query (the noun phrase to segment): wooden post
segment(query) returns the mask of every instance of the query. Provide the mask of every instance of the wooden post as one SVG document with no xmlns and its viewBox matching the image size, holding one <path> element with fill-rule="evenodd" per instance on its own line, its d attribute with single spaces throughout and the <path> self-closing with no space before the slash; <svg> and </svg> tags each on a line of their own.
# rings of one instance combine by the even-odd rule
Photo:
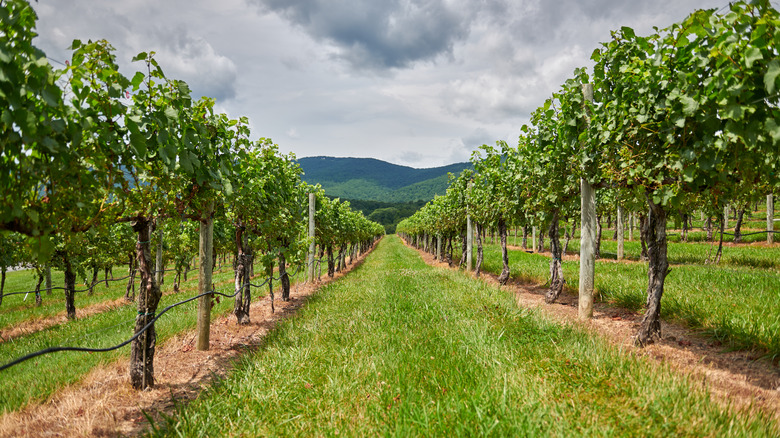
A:
<svg viewBox="0 0 780 438">
<path fill-rule="evenodd" d="M 536 235 L 537 231 L 536 226 L 533 226 L 532 229 L 532 252 L 536 252 L 537 248 L 537 242 Z"/>
<path fill-rule="evenodd" d="M 580 320 L 591 319 L 593 311 L 593 298 L 595 271 L 595 259 L 597 224 L 595 197 L 595 191 L 586 178 L 581 178 L 581 232 L 580 255 L 579 298 L 578 316 Z M 585 101 L 593 102 L 593 84 L 583 84 L 582 88 Z"/>
<path fill-rule="evenodd" d="M 623 207 L 619 205 L 617 209 L 617 240 L 618 238 L 617 247 L 617 260 L 622 260 L 624 256 L 624 218 L 624 211 Z"/>
<path fill-rule="evenodd" d="M 774 210 L 773 195 L 771 192 L 767 197 L 767 244 L 773 244 L 774 239 L 774 235 L 772 231 L 774 230 Z"/>
<path fill-rule="evenodd" d="M 208 208 L 207 219 L 200 224 L 199 255 L 199 271 L 198 294 L 204 294 L 212 290 L 213 230 L 213 204 Z M 197 349 L 203 351 L 208 350 L 210 342 L 210 319 L 212 296 L 210 293 L 199 298 L 198 303 L 197 326 L 198 336 Z"/>
<path fill-rule="evenodd" d="M 473 234 L 472 223 L 469 215 L 467 215 L 467 235 L 466 242 L 467 246 L 466 255 L 466 264 L 467 272 L 471 272 L 472 268 L 473 240 Z"/>
<path fill-rule="evenodd" d="M 436 248 L 436 260 L 442 261 L 441 260 L 441 244 L 442 242 L 441 235 L 437 235 L 436 237 L 437 241 Z"/>
<path fill-rule="evenodd" d="M 52 284 L 51 271 L 51 267 L 48 263 L 45 268 L 45 283 L 47 291 L 47 295 L 51 295 L 52 293 Z"/>
<path fill-rule="evenodd" d="M 158 222 L 157 226 L 158 230 L 158 245 L 156 254 L 155 273 L 155 277 L 157 285 L 162 285 L 163 273 L 162 259 L 163 257 L 163 231 L 161 227 L 161 223 Z"/>
<path fill-rule="evenodd" d="M 724 208 L 724 216 L 723 214 L 724 220 L 724 230 L 728 228 L 729 205 L 727 203 Z"/>
<path fill-rule="evenodd" d="M 314 277 L 314 268 L 315 248 L 315 226 L 316 198 L 315 193 L 309 193 L 309 224 L 308 235 L 311 240 L 310 242 L 309 249 L 307 271 L 307 281 L 313 281 Z"/>
</svg>

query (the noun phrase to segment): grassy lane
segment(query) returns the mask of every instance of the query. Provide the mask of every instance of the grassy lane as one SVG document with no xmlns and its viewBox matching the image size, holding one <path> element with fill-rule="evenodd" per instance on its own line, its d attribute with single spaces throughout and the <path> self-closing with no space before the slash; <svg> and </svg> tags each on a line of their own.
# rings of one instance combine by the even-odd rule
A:
<svg viewBox="0 0 780 438">
<path fill-rule="evenodd" d="M 661 314 L 663 318 L 676 319 L 693 328 L 702 328 L 715 337 L 737 348 L 757 348 L 768 352 L 769 356 L 780 357 L 780 273 L 765 269 L 725 266 L 699 265 L 679 265 L 674 267 L 666 280 Z M 647 286 L 647 265 L 643 263 L 620 264 L 607 261 L 597 261 L 595 283 L 599 299 L 636 311 L 644 309 Z M 512 277 L 534 283 L 545 283 L 549 277 L 549 257 L 517 251 L 510 251 L 510 265 Z M 485 258 L 483 270 L 497 274 L 501 272 L 500 248 L 494 244 L 485 247 Z M 567 284 L 572 286 L 575 294 L 579 279 L 579 261 L 563 261 L 563 269 Z"/>
<path fill-rule="evenodd" d="M 155 432 L 161 436 L 266 436 L 270 435 L 433 436 L 572 436 L 594 435 L 651 436 L 774 435 L 778 428 L 763 418 L 746 419 L 722 412 L 701 391 L 668 370 L 620 353 L 617 349 L 578 330 L 557 325 L 534 312 L 518 309 L 511 294 L 454 271 L 428 267 L 415 252 L 403 246 L 395 235 L 385 238 L 362 266 L 347 277 L 322 289 L 296 317 L 283 322 L 270 334 L 264 349 L 246 356 L 234 372 L 190 405 L 182 408 Z"/>
<path fill-rule="evenodd" d="M 122 358 L 129 358 L 130 344 L 117 350 L 105 353 L 61 352 L 37 357 L 0 373 L 0 413 L 19 409 L 30 403 L 44 400 L 61 387 L 78 381 L 94 367 Z M 0 363 L 5 363 L 29 353 L 54 346 L 81 346 L 95 348 L 104 348 L 121 343 L 131 336 L 137 312 L 135 302 L 127 305 L 83 318 L 0 343 Z M 173 309 L 160 318 L 156 324 L 158 343 L 162 343 L 176 334 L 196 327 L 197 300 Z M 163 295 L 158 310 L 197 294 L 197 275 L 185 283 L 180 293 Z M 218 291 L 232 293 L 232 272 L 227 267 L 213 277 Z M 222 298 L 212 309 L 212 318 L 232 311 L 234 300 Z M 254 299 L 267 295 L 267 287 L 252 290 Z"/>
</svg>

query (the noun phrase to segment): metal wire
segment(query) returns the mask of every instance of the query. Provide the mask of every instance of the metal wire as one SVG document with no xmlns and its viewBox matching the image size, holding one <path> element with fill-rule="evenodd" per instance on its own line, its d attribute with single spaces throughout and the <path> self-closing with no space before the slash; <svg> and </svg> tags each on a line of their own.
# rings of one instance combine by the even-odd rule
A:
<svg viewBox="0 0 780 438">
<path fill-rule="evenodd" d="M 136 339 L 144 333 L 164 314 L 170 310 L 181 305 L 195 300 L 208 295 L 217 295 L 228 298 L 236 297 L 247 286 L 261 287 L 273 280 L 279 280 L 284 276 L 291 276 L 286 272 L 278 277 L 269 277 L 262 283 L 258 286 L 254 285 L 249 282 L 242 284 L 233 294 L 228 294 L 212 290 L 189 298 L 170 305 L 166 307 L 161 311 L 148 323 L 131 337 L 125 341 L 114 346 L 103 348 L 96 348 L 64 346 L 51 347 L 34 352 L 18 358 L 1 366 L 0 371 L 4 370 L 36 357 L 51 353 L 66 351 L 91 352 L 93 353 L 113 351 L 127 345 Z M 98 330 L 87 335 L 85 337 L 98 332 L 110 329 L 126 323 L 117 324 L 117 325 Z M 292 276 L 297 275 L 300 271 L 302 266 L 298 265 L 296 272 Z"/>
</svg>

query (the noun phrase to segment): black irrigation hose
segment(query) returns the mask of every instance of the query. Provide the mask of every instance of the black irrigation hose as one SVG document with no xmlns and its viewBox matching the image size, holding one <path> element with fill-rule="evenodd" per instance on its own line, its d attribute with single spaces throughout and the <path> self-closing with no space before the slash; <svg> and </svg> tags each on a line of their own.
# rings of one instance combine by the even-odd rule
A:
<svg viewBox="0 0 780 438">
<path fill-rule="evenodd" d="M 767 230 L 765 231 L 746 233 L 740 233 L 740 236 L 744 237 L 747 236 L 761 234 L 776 233 L 780 233 L 780 231 L 771 231 Z M 737 234 L 732 233 L 728 233 L 725 232 L 722 234 L 727 235 L 734 236 Z"/>
<path fill-rule="evenodd" d="M 66 346 L 51 347 L 31 353 L 27 355 L 20 357 L 10 362 L 0 366 L 0 371 L 4 370 L 33 358 L 50 353 L 65 351 L 90 352 L 94 353 L 99 352 L 109 352 L 120 348 L 130 343 L 136 339 L 148 329 L 164 314 L 168 311 L 180 305 L 190 302 L 207 295 L 219 295 L 228 298 L 233 298 L 248 285 L 255 286 L 250 283 L 246 283 L 232 294 L 227 294 L 219 292 L 215 290 L 206 292 L 176 303 L 170 305 L 166 307 L 160 312 L 148 323 L 140 330 L 127 340 L 115 346 L 103 348 L 74 347 Z M 273 279 L 279 280 L 282 276 L 277 278 L 272 276 L 266 279 L 259 287 L 263 286 Z M 297 275 L 301 267 L 299 264 L 297 271 L 292 276 Z M 284 276 L 290 276 L 285 272 Z"/>
<path fill-rule="evenodd" d="M 34 293 L 37 291 L 31 290 L 30 291 L 18 292 L 14 292 L 4 293 L 3 297 L 22 294 Z M 57 289 L 65 290 L 65 287 L 52 287 L 50 288 L 43 288 L 38 291 L 40 292 L 54 290 L 59 290 Z M 111 279 L 107 280 L 107 281 L 111 282 L 124 280 L 131 277 L 129 275 L 124 277 L 116 279 Z M 87 289 L 75 290 L 74 289 L 74 293 L 78 293 L 85 292 L 90 290 L 89 286 Z M 100 280 L 100 281 L 96 282 L 93 287 L 105 282 L 106 280 Z"/>
<path fill-rule="evenodd" d="M 119 278 L 114 279 L 102 280 L 97 281 L 93 286 L 93 288 L 101 283 L 107 282 L 113 282 L 125 280 L 132 276 L 128 275 L 127 276 Z M 4 297 L 23 294 L 35 293 L 37 291 L 31 290 L 29 291 L 18 291 L 14 292 L 4 293 L 3 296 Z M 54 286 L 53 287 L 40 289 L 39 292 L 47 291 L 60 290 L 65 290 L 65 287 Z M 170 272 L 175 271 L 175 267 L 174 269 L 170 269 L 158 271 L 152 271 L 153 275 L 160 272 Z M 89 291 L 91 289 L 88 287 L 85 289 L 74 290 L 74 293 L 81 293 Z M 221 270 L 224 266 L 224 264 L 219 267 L 213 270 L 217 271 Z M 188 273 L 198 269 L 194 268 L 186 271 Z"/>
<path fill-rule="evenodd" d="M 199 295 L 198 295 L 177 303 L 170 305 L 164 309 L 152 319 L 149 323 L 127 340 L 117 345 L 111 347 L 103 348 L 71 347 L 67 346 L 51 347 L 31 353 L 16 359 L 13 361 L 0 366 L 1 371 L 33 358 L 46 354 L 64 351 L 93 352 L 107 352 L 115 350 L 124 346 L 130 343 L 136 339 L 155 323 L 159 318 L 169 310 L 180 305 L 194 300 L 206 295 L 212 294 L 213 290 Z"/>
<path fill-rule="evenodd" d="M 264 282 L 259 285 L 251 284 L 253 283 L 248 283 L 250 286 L 258 288 L 262 287 L 267 284 L 270 280 L 274 280 L 278 281 L 282 278 L 281 274 L 279 277 L 273 277 L 267 278 Z M 285 272 L 284 276 L 291 277 L 289 276 L 295 276 L 299 273 L 301 269 L 301 265 L 298 265 L 297 270 L 291 275 L 289 273 Z"/>
</svg>

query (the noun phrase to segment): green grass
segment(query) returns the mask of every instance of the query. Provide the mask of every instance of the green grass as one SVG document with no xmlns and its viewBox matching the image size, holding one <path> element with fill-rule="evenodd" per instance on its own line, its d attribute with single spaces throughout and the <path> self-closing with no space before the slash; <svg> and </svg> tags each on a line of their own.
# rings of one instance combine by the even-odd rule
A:
<svg viewBox="0 0 780 438">
<path fill-rule="evenodd" d="M 78 381 L 94 367 L 122 358 L 129 358 L 130 345 L 105 353 L 61 352 L 37 357 L 0 373 L 0 413 L 19 409 L 30 403 L 43 401 L 59 388 Z M 95 348 L 103 348 L 118 344 L 131 336 L 137 311 L 135 302 L 108 311 L 83 318 L 0 343 L 0 363 L 5 363 L 32 352 L 54 346 L 79 346 Z M 178 333 L 196 327 L 197 300 L 170 310 L 156 322 L 158 345 Z M 189 279 L 181 293 L 164 295 L 158 309 L 193 296 L 197 287 L 197 275 Z M 218 291 L 232 293 L 232 273 L 228 267 L 213 276 Z M 233 299 L 222 299 L 211 311 L 214 317 L 233 311 Z M 254 298 L 266 296 L 267 286 L 252 291 Z"/>
<path fill-rule="evenodd" d="M 8 328 L 28 319 L 41 319 L 65 312 L 65 305 L 64 290 L 55 288 L 50 295 L 45 291 L 41 291 L 42 303 L 40 307 L 35 306 L 35 297 L 32 292 L 27 297 L 23 294 L 4 297 L 0 312 L 0 330 Z M 93 296 L 85 292 L 77 292 L 75 298 L 78 318 L 79 309 L 98 303 L 116 299 L 124 296 L 127 280 L 113 282 L 109 281 L 108 289 L 103 282 L 95 286 Z M 8 273 L 7 292 L 26 291 L 33 290 L 37 281 L 36 276 L 33 270 L 25 270 Z M 52 286 L 61 287 L 64 281 L 62 271 L 52 270 Z M 115 278 L 123 277 L 128 274 L 126 269 L 119 269 L 115 271 Z M 76 289 L 80 291 L 87 288 L 82 284 L 77 283 Z M 46 284 L 42 284 L 43 289 Z"/>
<path fill-rule="evenodd" d="M 780 274 L 780 246 L 776 245 L 770 247 L 764 246 L 742 245 L 724 245 L 719 267 L 732 267 L 759 268 L 763 270 L 769 270 L 773 273 Z M 698 243 L 694 242 L 684 243 L 669 241 L 668 246 L 668 258 L 670 264 L 704 264 L 708 258 L 712 261 L 717 250 L 717 243 Z M 624 257 L 629 260 L 639 261 L 641 252 L 641 244 L 638 240 L 630 241 L 625 240 L 624 245 Z M 610 239 L 602 239 L 601 244 L 601 256 L 605 259 L 617 260 L 617 242 Z M 568 253 L 579 254 L 579 238 L 570 241 Z M 545 247 L 549 252 L 549 241 L 545 240 Z"/>
<path fill-rule="evenodd" d="M 661 314 L 662 318 L 681 321 L 693 328 L 700 328 L 720 340 L 729 343 L 733 348 L 756 349 L 767 352 L 773 358 L 780 357 L 780 272 L 776 269 L 764 269 L 752 267 L 743 260 L 766 260 L 780 248 L 728 248 L 724 262 L 718 266 L 697 264 L 675 265 L 666 279 Z M 616 263 L 597 260 L 595 287 L 600 300 L 636 311 L 644 309 L 648 279 L 646 263 Z M 528 254 L 522 251 L 510 251 L 510 266 L 513 278 L 532 283 L 547 283 L 549 276 L 549 258 L 536 254 Z M 497 245 L 487 245 L 483 270 L 497 274 L 501 272 L 500 249 Z M 688 250 L 696 258 L 695 251 L 703 251 L 706 246 L 694 244 L 670 245 L 669 253 L 672 263 L 681 261 Z M 579 261 L 563 261 L 565 279 L 575 294 L 579 280 Z M 608 251 L 616 242 L 602 241 L 603 248 Z M 629 254 L 638 243 L 626 241 Z"/>
<path fill-rule="evenodd" d="M 156 424 L 155 436 L 447 436 L 714 436 L 770 436 L 778 433 L 777 425 L 768 419 L 736 417 L 717 408 L 699 388 L 661 366 L 653 366 L 581 331 L 548 321 L 533 311 L 518 309 L 511 294 L 451 270 L 428 267 L 413 251 L 403 246 L 395 235 L 385 238 L 362 266 L 348 276 L 323 288 L 298 315 L 279 324 L 259 351 L 247 355 L 229 375 L 188 406 L 182 406 L 166 421 Z"/>
<path fill-rule="evenodd" d="M 40 307 L 36 306 L 34 293 L 30 293 L 25 299 L 25 294 L 17 294 L 4 297 L 0 310 L 0 331 L 30 319 L 44 319 L 65 312 L 65 298 L 63 289 L 54 289 L 50 295 L 45 291 L 41 291 L 42 303 Z M 86 291 L 75 293 L 76 314 L 79 318 L 79 309 L 95 304 L 118 299 L 124 296 L 128 279 L 112 282 L 110 278 L 107 289 L 105 282 L 100 282 L 93 288 L 93 295 L 89 295 Z M 34 290 L 37 278 L 34 270 L 8 272 L 5 293 L 13 292 L 30 291 Z M 169 293 L 173 291 L 173 282 L 176 272 L 166 272 L 165 281 L 162 287 L 163 293 Z M 52 287 L 62 287 L 64 283 L 64 276 L 62 272 L 57 270 L 52 270 Z M 128 274 L 127 267 L 119 267 L 114 270 L 114 278 L 120 278 L 124 277 Z M 88 288 L 83 284 L 77 282 L 75 290 L 80 291 Z M 197 279 L 197 271 L 191 271 L 187 279 Z M 136 294 L 139 289 L 140 275 L 135 277 Z M 229 263 L 222 265 L 222 271 L 229 272 L 231 268 Z M 45 283 L 40 286 L 45 289 Z"/>
</svg>

